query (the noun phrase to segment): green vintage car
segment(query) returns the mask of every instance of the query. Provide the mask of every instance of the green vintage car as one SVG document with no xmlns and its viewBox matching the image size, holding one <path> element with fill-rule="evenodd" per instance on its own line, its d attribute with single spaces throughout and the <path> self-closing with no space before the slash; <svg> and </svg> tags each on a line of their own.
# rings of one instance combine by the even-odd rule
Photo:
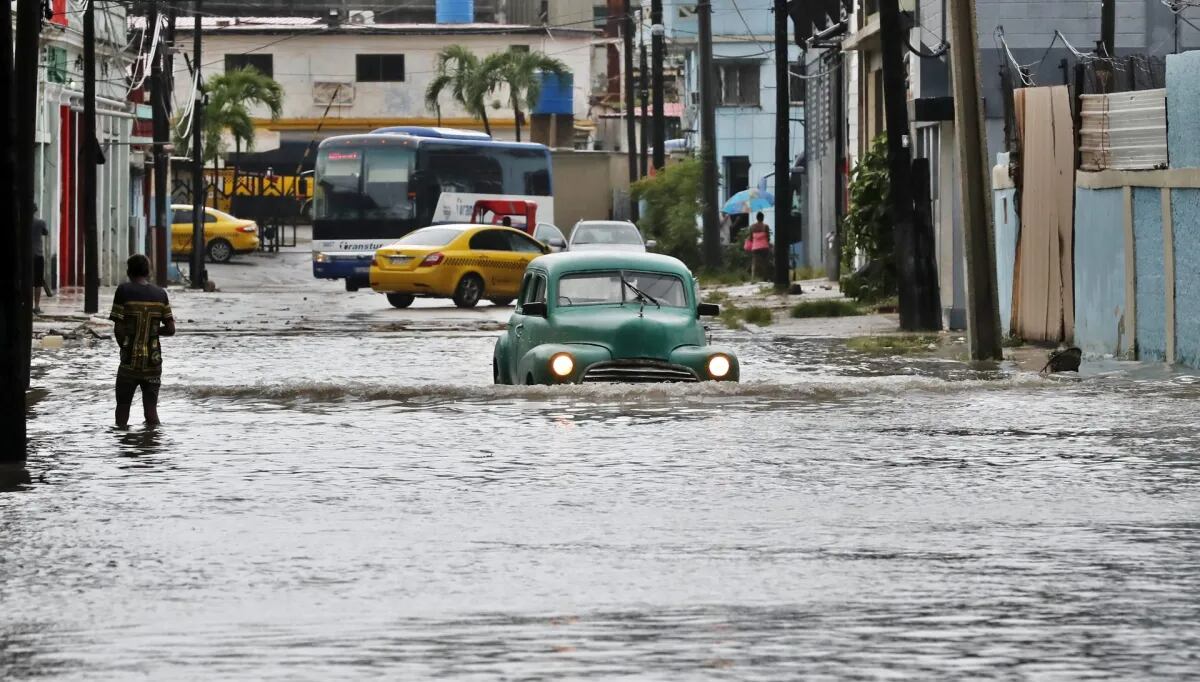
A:
<svg viewBox="0 0 1200 682">
<path fill-rule="evenodd" d="M 683 262 L 667 256 L 640 253 L 590 252 L 552 254 L 534 259 L 526 269 L 515 311 L 504 334 L 496 343 L 493 361 L 494 381 L 500 384 L 551 384 L 605 382 L 668 382 L 739 381 L 740 369 L 736 356 L 728 350 L 707 345 L 705 329 L 700 317 L 719 315 L 719 306 L 699 302 L 696 280 Z"/>
</svg>

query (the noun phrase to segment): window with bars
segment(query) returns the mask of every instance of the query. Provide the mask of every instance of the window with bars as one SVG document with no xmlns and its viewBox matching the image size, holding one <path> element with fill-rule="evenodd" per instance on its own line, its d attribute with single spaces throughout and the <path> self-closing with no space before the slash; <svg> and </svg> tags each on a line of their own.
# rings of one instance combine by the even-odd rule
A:
<svg viewBox="0 0 1200 682">
<path fill-rule="evenodd" d="M 273 77 L 273 54 L 225 54 L 225 72 L 227 72 L 252 67 L 269 77 Z"/>
<path fill-rule="evenodd" d="M 792 104 L 800 104 L 804 103 L 806 98 L 807 78 L 804 77 L 804 67 L 802 63 L 798 62 L 794 62 L 789 65 L 790 80 L 789 78 L 789 99 Z"/>
<path fill-rule="evenodd" d="M 727 61 L 717 63 L 719 106 L 759 106 L 761 101 L 760 75 L 761 63 L 750 61 Z"/>
<path fill-rule="evenodd" d="M 356 81 L 361 82 L 403 82 L 405 78 L 405 60 L 403 54 L 358 54 L 356 58 Z"/>
</svg>

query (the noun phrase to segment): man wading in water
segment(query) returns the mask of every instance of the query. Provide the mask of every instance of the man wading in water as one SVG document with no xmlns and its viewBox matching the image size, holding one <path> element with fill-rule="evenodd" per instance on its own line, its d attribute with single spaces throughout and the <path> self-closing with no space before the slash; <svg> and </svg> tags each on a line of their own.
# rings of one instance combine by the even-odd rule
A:
<svg viewBox="0 0 1200 682">
<path fill-rule="evenodd" d="M 114 334 L 120 348 L 120 363 L 116 383 L 116 425 L 123 428 L 128 425 L 130 409 L 135 392 L 141 388 L 145 420 L 148 425 L 158 425 L 157 404 L 161 380 L 162 360 L 159 336 L 173 336 L 177 330 L 166 291 L 150 283 L 150 263 L 146 255 L 136 254 L 127 260 L 127 273 L 130 281 L 120 285 L 116 291 L 110 318 L 115 323 Z"/>
</svg>

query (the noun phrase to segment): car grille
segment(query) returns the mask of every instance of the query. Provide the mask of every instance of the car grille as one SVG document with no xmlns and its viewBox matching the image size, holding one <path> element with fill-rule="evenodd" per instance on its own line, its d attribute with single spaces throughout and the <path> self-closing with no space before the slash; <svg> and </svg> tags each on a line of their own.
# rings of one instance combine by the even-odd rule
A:
<svg viewBox="0 0 1200 682">
<path fill-rule="evenodd" d="M 583 382 L 588 383 L 662 383 L 699 382 L 697 375 L 687 367 L 654 361 L 620 361 L 600 363 L 591 366 L 584 375 Z"/>
</svg>

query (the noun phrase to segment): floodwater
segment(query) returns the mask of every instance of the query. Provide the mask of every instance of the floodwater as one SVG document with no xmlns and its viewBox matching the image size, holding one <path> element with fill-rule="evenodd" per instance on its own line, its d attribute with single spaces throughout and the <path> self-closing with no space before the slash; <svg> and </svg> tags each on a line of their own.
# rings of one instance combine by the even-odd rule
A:
<svg viewBox="0 0 1200 682">
<path fill-rule="evenodd" d="M 1068 678 L 1195 679 L 1200 673 L 1200 438 L 1195 422 L 1200 378 L 1132 364 L 1089 365 L 1083 376 L 1045 378 L 1006 367 L 980 372 L 955 361 L 868 357 L 848 351 L 841 341 L 721 332 L 742 357 L 746 380 L 741 386 L 524 388 L 490 385 L 490 352 L 503 311 L 390 311 L 380 299 L 358 296 L 353 310 L 328 309 L 319 320 L 301 314 L 337 297 L 275 291 L 177 299 L 182 335 L 165 342 L 164 427 L 110 428 L 115 354 L 109 344 L 37 352 L 34 383 L 48 393 L 31 411 L 34 448 L 25 483 L 10 475 L 0 494 L 0 678 L 421 679 L 435 677 L 506 679 Z"/>
</svg>

